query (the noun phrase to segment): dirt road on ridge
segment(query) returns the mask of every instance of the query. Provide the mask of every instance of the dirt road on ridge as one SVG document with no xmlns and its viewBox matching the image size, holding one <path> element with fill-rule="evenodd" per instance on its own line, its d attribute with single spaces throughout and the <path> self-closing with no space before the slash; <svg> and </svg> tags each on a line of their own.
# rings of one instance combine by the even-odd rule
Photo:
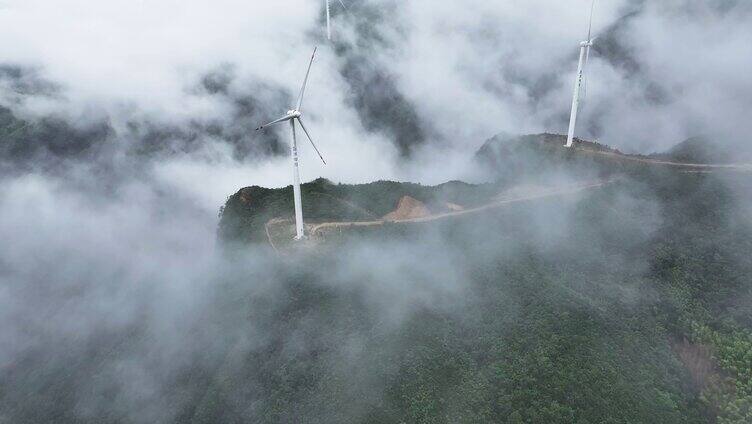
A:
<svg viewBox="0 0 752 424">
<path fill-rule="evenodd" d="M 648 164 L 661 165 L 679 168 L 693 169 L 705 171 L 709 172 L 726 170 L 744 172 L 752 172 L 752 164 L 700 164 L 676 162 L 650 158 L 627 155 L 614 152 L 600 151 L 575 147 L 576 151 L 587 154 L 605 156 L 618 158 L 630 161 Z"/>
</svg>

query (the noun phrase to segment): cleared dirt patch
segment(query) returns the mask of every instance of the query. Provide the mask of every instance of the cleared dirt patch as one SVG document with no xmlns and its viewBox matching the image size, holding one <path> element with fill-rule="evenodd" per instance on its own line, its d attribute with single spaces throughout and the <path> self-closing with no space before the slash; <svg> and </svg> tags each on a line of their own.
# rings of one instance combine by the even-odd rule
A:
<svg viewBox="0 0 752 424">
<path fill-rule="evenodd" d="M 712 351 L 709 346 L 698 344 L 694 344 L 685 339 L 681 342 L 676 342 L 672 343 L 673 349 L 691 376 L 696 389 L 703 390 L 708 384 L 709 379 L 717 373 L 714 362 L 712 358 Z"/>
<path fill-rule="evenodd" d="M 396 210 L 382 217 L 386 221 L 395 221 L 399 220 L 420 218 L 427 217 L 432 214 L 425 204 L 409 196 L 403 196 L 399 201 Z"/>
</svg>

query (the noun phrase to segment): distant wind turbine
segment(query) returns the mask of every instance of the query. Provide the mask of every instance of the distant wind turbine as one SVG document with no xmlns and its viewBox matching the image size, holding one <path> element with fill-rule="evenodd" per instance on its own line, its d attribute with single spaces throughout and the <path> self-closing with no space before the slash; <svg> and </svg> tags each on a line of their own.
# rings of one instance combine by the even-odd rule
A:
<svg viewBox="0 0 752 424">
<path fill-rule="evenodd" d="M 594 39 L 592 36 L 592 26 L 593 14 L 596 0 L 594 0 L 591 7 L 590 22 L 586 41 L 580 42 L 580 52 L 578 68 L 574 91 L 569 127 L 566 147 L 572 147 L 576 125 L 577 116 L 580 103 L 580 94 L 582 90 L 585 69 L 589 60 L 589 56 L 590 48 L 592 47 Z"/>
<path fill-rule="evenodd" d="M 332 38 L 331 35 L 331 21 L 330 4 L 330 0 L 325 0 L 326 15 L 327 31 L 327 37 L 330 42 Z M 339 2 L 346 11 L 348 9 L 347 8 L 342 0 L 338 0 Z"/>
<path fill-rule="evenodd" d="M 261 126 L 256 129 L 256 132 L 268 126 L 287 121 L 289 121 L 292 135 L 291 153 L 293 166 L 293 184 L 296 232 L 295 240 L 300 240 L 305 238 L 305 234 L 302 211 L 302 203 L 300 181 L 298 151 L 297 147 L 296 122 L 300 125 L 316 152 L 319 156 L 324 164 L 326 163 L 323 157 L 313 141 L 301 118 L 302 114 L 301 109 L 310 72 L 315 56 L 317 49 L 314 48 L 308 67 L 304 81 L 298 98 L 297 105 L 294 109 L 289 110 L 285 116 Z"/>
</svg>

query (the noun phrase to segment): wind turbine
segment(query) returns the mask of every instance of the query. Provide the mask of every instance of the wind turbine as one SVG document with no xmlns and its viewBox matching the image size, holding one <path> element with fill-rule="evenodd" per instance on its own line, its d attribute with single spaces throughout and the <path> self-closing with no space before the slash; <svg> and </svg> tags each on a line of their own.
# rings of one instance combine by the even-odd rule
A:
<svg viewBox="0 0 752 424">
<path fill-rule="evenodd" d="M 293 183 L 296 235 L 295 240 L 300 240 L 305 238 L 305 234 L 302 211 L 302 203 L 300 181 L 299 165 L 296 130 L 296 121 L 301 127 L 324 164 L 326 163 L 323 157 L 313 141 L 301 118 L 302 116 L 301 109 L 309 75 L 316 54 L 317 48 L 314 48 L 308 67 L 304 81 L 298 98 L 297 105 L 294 109 L 289 110 L 284 117 L 278 119 L 258 127 L 256 131 L 275 124 L 289 121 L 292 135 L 291 153 L 293 168 Z"/>
<path fill-rule="evenodd" d="M 584 74 L 589 58 L 589 51 L 593 44 L 594 39 L 591 35 L 592 31 L 592 26 L 593 14 L 596 0 L 594 0 L 591 7 L 590 22 L 586 41 L 580 42 L 580 54 L 576 80 L 575 85 L 568 133 L 566 147 L 572 147 L 576 125 L 577 116 L 580 102 L 580 94 L 582 89 Z"/>
<path fill-rule="evenodd" d="M 327 29 L 327 37 L 330 42 L 331 40 L 331 21 L 330 4 L 330 0 L 325 0 L 326 15 Z M 338 0 L 339 2 L 346 11 L 348 9 L 347 8 L 344 3 L 343 0 Z"/>
</svg>

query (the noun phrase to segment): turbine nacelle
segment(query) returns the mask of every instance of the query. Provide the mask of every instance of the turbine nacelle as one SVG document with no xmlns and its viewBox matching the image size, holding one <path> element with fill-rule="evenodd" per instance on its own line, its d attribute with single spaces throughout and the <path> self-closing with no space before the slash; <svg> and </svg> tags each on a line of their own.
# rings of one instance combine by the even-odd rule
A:
<svg viewBox="0 0 752 424">
<path fill-rule="evenodd" d="M 298 118 L 302 116 L 301 112 L 295 109 L 292 109 L 287 111 L 287 116 L 290 118 Z"/>
</svg>

